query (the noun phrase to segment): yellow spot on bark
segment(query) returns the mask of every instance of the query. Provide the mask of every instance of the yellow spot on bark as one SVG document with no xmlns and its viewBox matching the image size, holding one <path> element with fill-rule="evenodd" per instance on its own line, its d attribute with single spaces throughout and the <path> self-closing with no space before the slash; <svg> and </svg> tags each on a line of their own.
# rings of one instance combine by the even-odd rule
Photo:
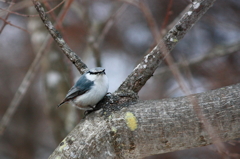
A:
<svg viewBox="0 0 240 159">
<path fill-rule="evenodd" d="M 137 127 L 137 120 L 133 113 L 129 112 L 128 111 L 125 115 L 125 119 L 127 126 L 131 129 L 129 130 L 134 131 Z"/>
<path fill-rule="evenodd" d="M 67 145 L 65 140 L 66 138 L 60 143 L 60 144 L 58 148 L 58 151 L 62 152 L 62 150 L 66 148 Z"/>
<path fill-rule="evenodd" d="M 117 131 L 118 130 L 114 127 L 111 127 L 111 129 L 115 134 Z"/>
</svg>

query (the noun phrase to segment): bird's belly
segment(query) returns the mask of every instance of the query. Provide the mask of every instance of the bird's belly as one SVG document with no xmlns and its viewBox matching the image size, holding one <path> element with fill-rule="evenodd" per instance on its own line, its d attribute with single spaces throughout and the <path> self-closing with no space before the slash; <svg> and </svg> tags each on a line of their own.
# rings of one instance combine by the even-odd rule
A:
<svg viewBox="0 0 240 159">
<path fill-rule="evenodd" d="M 73 101 L 74 104 L 80 109 L 89 110 L 87 109 L 92 109 L 93 107 L 94 106 L 104 97 L 107 92 L 107 89 L 103 89 L 98 87 L 95 87 L 95 89 L 92 89 L 84 94 L 75 98 Z"/>
</svg>

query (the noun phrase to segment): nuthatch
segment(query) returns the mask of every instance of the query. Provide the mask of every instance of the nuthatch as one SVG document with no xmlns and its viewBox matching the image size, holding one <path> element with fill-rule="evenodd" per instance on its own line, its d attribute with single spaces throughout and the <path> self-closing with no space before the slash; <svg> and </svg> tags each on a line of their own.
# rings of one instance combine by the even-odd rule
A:
<svg viewBox="0 0 240 159">
<path fill-rule="evenodd" d="M 96 104 L 106 95 L 109 86 L 108 79 L 105 73 L 105 69 L 100 67 L 96 67 L 91 69 L 87 72 L 82 75 L 75 84 L 68 92 L 65 98 L 58 106 L 58 107 L 65 103 L 70 101 L 73 105 L 80 109 L 85 110 L 89 110 L 93 109 Z"/>
</svg>

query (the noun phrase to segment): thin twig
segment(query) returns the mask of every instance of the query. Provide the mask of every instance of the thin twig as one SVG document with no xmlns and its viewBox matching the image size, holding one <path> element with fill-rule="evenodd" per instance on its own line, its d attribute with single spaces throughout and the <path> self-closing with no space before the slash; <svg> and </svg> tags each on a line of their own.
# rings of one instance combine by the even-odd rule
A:
<svg viewBox="0 0 240 159">
<path fill-rule="evenodd" d="M 29 34 L 29 32 L 25 29 L 13 24 L 8 21 L 7 21 L 4 19 L 0 17 L 1 20 L 4 21 L 4 25 L 5 23 L 4 28 L 6 24 L 7 24 L 14 27 L 19 29 Z M 3 30 L 3 27 L 2 28 Z M 1 31 L 2 31 L 2 30 L 1 29 Z M 1 32 L 0 31 L 0 33 L 1 33 Z"/>
<path fill-rule="evenodd" d="M 49 1 L 44 1 L 44 3 L 46 10 L 51 10 L 51 6 Z M 49 18 L 50 16 L 53 20 L 57 20 L 55 19 L 57 18 L 55 12 L 50 12 L 49 14 Z"/>
<path fill-rule="evenodd" d="M 116 20 L 117 20 L 117 16 L 118 16 L 123 13 L 126 9 L 128 5 L 126 4 L 122 4 L 119 8 L 118 6 L 118 10 L 107 19 L 103 27 L 104 28 L 98 31 L 99 33 L 100 31 L 100 35 L 91 35 L 94 33 L 91 33 L 96 31 L 91 31 L 89 37 L 93 37 L 91 38 L 89 38 L 88 42 L 94 54 L 96 60 L 96 66 L 101 66 L 100 51 L 100 47 L 103 41 L 103 40 L 107 34 L 107 33 L 113 25 Z"/>
<path fill-rule="evenodd" d="M 165 28 L 161 28 L 161 35 L 165 35 L 169 30 L 175 26 L 175 23 L 176 25 L 179 20 L 180 22 L 180 20 L 184 15 L 185 14 L 189 11 L 192 6 L 190 3 L 186 8 L 185 6 L 185 8 L 172 22 Z"/>
<path fill-rule="evenodd" d="M 72 51 L 68 45 L 66 43 L 59 32 L 58 32 L 49 20 L 44 9 L 40 3 L 40 2 L 36 0 L 32 0 L 34 5 L 40 16 L 40 17 L 45 25 L 47 29 L 52 36 L 55 41 L 62 50 L 64 54 L 68 57 L 70 61 L 74 64 L 81 74 L 85 73 L 88 69 L 88 67 L 83 62 L 77 55 L 76 53 Z"/>
<path fill-rule="evenodd" d="M 40 16 L 38 14 L 34 15 L 28 15 L 15 12 L 8 9 L 0 8 L 0 10 L 13 14 L 25 17 L 35 17 Z M 50 10 L 44 13 L 46 13 L 47 14 L 52 12 L 65 2 L 65 0 L 64 0 L 61 2 L 53 8 Z"/>
<path fill-rule="evenodd" d="M 64 5 L 62 10 L 60 16 L 57 21 L 59 22 L 56 24 L 56 28 L 58 28 L 62 33 L 64 36 L 64 30 L 62 24 L 63 21 L 65 16 L 66 16 L 67 13 L 70 8 L 71 4 L 75 1 L 73 0 L 68 0 Z M 65 40 L 66 38 L 66 41 L 68 41 L 66 36 Z"/>
<path fill-rule="evenodd" d="M 7 23 L 8 25 L 7 21 L 8 17 L 9 17 L 10 13 L 7 13 L 7 14 L 3 21 L 4 23 L 0 30 L 0 34 L 1 34 L 6 25 Z M 8 7 L 8 10 L 11 8 L 14 3 L 11 2 L 13 1 L 11 1 Z"/>
<path fill-rule="evenodd" d="M 98 46 L 102 45 L 101 44 L 101 43 L 106 35 L 113 25 L 119 15 L 120 15 L 127 9 L 128 5 L 126 4 L 122 4 L 114 14 L 109 18 L 104 26 L 102 31 L 100 35 L 98 36 L 97 41 L 96 40 Z"/>
<path fill-rule="evenodd" d="M 170 16 L 172 12 L 171 11 L 173 0 L 170 0 L 167 7 L 166 15 L 165 16 L 161 27 L 160 30 L 163 30 L 166 26 L 169 20 L 169 16 Z"/>
</svg>

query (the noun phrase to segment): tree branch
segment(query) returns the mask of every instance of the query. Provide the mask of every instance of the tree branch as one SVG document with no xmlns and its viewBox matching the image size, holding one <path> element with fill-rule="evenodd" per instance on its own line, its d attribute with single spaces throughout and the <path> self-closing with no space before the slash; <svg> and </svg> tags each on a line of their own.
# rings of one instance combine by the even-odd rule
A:
<svg viewBox="0 0 240 159">
<path fill-rule="evenodd" d="M 45 25 L 49 32 L 52 36 L 55 41 L 56 42 L 63 52 L 76 67 L 82 75 L 84 73 L 88 70 L 88 68 L 78 56 L 75 52 L 74 53 L 66 43 L 59 32 L 58 32 L 49 20 L 46 13 L 41 5 L 41 3 L 36 0 L 32 0 L 35 7 L 38 12 L 40 17 Z"/>
<path fill-rule="evenodd" d="M 90 114 L 86 119 L 81 121 L 75 128 L 60 144 L 49 158 L 66 158 L 70 159 L 75 158 L 134 158 L 142 158 L 151 155 L 169 152 L 208 145 L 212 143 L 211 136 L 205 130 L 201 121 L 193 109 L 193 105 L 190 101 L 188 96 L 185 97 L 171 98 L 158 101 L 141 101 L 129 107 L 117 112 L 113 113 L 110 117 L 106 118 L 102 116 L 100 111 Z M 190 98 L 196 100 L 204 116 L 216 131 L 215 135 L 219 136 L 222 141 L 226 141 L 240 137 L 239 128 L 240 130 L 240 84 L 230 86 L 190 96 Z"/>
<path fill-rule="evenodd" d="M 116 92 L 116 93 L 121 92 L 127 92 L 132 91 L 136 93 L 143 87 L 146 82 L 153 74 L 156 69 L 162 61 L 167 54 L 174 48 L 179 40 L 183 38 L 188 31 L 204 14 L 213 4 L 216 0 L 196 0 L 189 9 L 177 23 L 166 35 L 163 39 L 150 53 L 146 55 L 143 59 L 133 71 L 121 85 Z"/>
</svg>

